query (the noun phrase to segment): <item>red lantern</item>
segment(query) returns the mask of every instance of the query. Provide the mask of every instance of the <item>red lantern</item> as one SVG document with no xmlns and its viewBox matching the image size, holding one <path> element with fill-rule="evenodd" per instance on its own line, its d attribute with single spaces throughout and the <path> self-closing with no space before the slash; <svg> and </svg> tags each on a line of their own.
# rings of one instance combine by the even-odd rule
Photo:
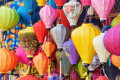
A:
<svg viewBox="0 0 120 80">
<path fill-rule="evenodd" d="M 62 6 L 68 1 L 66 0 L 54 0 L 56 4 L 56 6 Z"/>
<path fill-rule="evenodd" d="M 44 39 L 47 34 L 48 33 L 45 25 L 42 20 L 40 20 L 32 26 L 34 27 L 33 28 L 36 36 L 40 44 L 42 44 L 44 41 Z"/>
<path fill-rule="evenodd" d="M 22 77 L 17 80 L 41 80 L 33 75 L 27 75 L 24 77 Z"/>
<path fill-rule="evenodd" d="M 70 23 L 69 23 L 67 18 L 63 11 L 63 9 L 59 10 L 61 9 L 57 9 L 57 23 L 62 24 L 66 27 L 70 29 L 71 29 Z M 61 18 L 61 21 L 58 20 Z"/>
<path fill-rule="evenodd" d="M 100 76 L 95 80 L 110 80 L 105 76 Z"/>
</svg>

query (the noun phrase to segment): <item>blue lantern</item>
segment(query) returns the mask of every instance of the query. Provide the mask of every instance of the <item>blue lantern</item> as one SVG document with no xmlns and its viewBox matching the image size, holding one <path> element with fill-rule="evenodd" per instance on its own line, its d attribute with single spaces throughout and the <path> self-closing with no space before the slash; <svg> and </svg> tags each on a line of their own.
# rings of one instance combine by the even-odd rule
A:
<svg viewBox="0 0 120 80">
<path fill-rule="evenodd" d="M 105 26 L 100 30 L 104 33 L 106 31 L 107 31 L 112 27 L 110 26 Z"/>
<path fill-rule="evenodd" d="M 52 6 L 52 7 L 56 9 L 57 8 L 55 3 L 54 0 L 48 0 L 48 3 L 47 4 Z"/>
</svg>

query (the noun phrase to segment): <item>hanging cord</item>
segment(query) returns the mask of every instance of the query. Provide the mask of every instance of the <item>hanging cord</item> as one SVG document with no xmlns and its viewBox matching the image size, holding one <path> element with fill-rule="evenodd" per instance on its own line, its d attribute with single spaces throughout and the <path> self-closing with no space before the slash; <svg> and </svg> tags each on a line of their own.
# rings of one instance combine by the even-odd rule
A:
<svg viewBox="0 0 120 80">
<path fill-rule="evenodd" d="M 62 70 L 62 61 L 61 50 L 60 52 L 60 80 L 61 80 Z"/>
</svg>

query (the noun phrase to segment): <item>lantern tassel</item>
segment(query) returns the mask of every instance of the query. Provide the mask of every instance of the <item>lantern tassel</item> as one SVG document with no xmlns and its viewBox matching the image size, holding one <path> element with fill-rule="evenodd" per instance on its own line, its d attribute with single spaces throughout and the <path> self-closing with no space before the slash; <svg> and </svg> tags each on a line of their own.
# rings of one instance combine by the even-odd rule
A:
<svg viewBox="0 0 120 80">
<path fill-rule="evenodd" d="M 62 72 L 61 74 L 62 70 L 62 62 L 61 51 L 60 52 L 60 80 L 61 80 L 61 76 Z"/>
<path fill-rule="evenodd" d="M 48 74 L 50 77 L 50 56 L 48 59 Z"/>
</svg>

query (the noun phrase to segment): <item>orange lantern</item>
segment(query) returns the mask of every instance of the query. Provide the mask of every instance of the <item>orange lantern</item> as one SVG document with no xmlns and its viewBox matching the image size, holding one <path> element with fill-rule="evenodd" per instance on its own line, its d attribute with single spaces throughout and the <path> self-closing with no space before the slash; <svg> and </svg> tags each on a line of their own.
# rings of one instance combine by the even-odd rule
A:
<svg viewBox="0 0 120 80">
<path fill-rule="evenodd" d="M 27 75 L 24 77 L 22 77 L 17 80 L 41 80 L 33 75 Z"/>
<path fill-rule="evenodd" d="M 15 68 L 17 64 L 18 60 L 17 55 L 15 53 L 11 52 L 6 49 L 2 48 L 0 48 L 0 73 L 4 74 L 5 73 Z"/>
<path fill-rule="evenodd" d="M 41 51 L 41 53 L 40 53 L 36 56 L 33 58 L 33 62 L 36 68 L 39 73 L 40 77 L 43 78 L 45 73 L 46 73 L 46 72 L 48 68 L 48 63 L 49 65 L 48 60 L 48 59 L 45 54 Z"/>
<path fill-rule="evenodd" d="M 112 64 L 120 69 L 120 61 L 119 63 L 120 59 L 120 56 L 115 55 L 111 55 L 111 58 L 110 59 Z"/>
</svg>

